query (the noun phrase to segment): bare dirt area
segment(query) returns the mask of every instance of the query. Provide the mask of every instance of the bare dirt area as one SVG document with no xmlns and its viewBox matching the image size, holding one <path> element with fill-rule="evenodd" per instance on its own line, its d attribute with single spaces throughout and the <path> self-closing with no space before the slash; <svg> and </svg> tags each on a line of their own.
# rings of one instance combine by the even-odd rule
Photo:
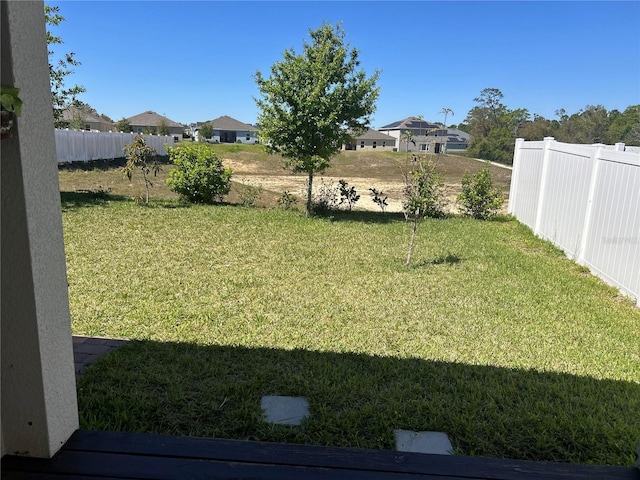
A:
<svg viewBox="0 0 640 480">
<path fill-rule="evenodd" d="M 402 212 L 402 194 L 404 186 L 400 172 L 398 172 L 398 181 L 392 181 L 388 178 L 360 177 L 351 178 L 346 176 L 339 177 L 319 174 L 314 177 L 314 193 L 318 194 L 319 190 L 324 186 L 338 187 L 338 181 L 343 179 L 353 186 L 361 197 L 353 209 L 371 211 L 380 211 L 380 207 L 372 200 L 370 188 L 374 188 L 383 192 L 387 199 L 388 206 L 384 210 L 388 212 Z M 236 160 L 224 159 L 225 164 L 233 169 L 235 182 L 243 182 L 262 187 L 266 191 L 272 192 L 278 195 L 286 191 L 301 199 L 306 196 L 307 175 L 286 173 L 284 169 L 282 174 L 268 175 L 260 173 L 260 168 L 253 164 L 249 164 Z M 445 193 L 449 213 L 454 214 L 459 213 L 456 202 L 457 197 L 461 191 L 461 183 L 445 183 Z M 507 214 L 507 200 L 499 212 Z"/>
</svg>

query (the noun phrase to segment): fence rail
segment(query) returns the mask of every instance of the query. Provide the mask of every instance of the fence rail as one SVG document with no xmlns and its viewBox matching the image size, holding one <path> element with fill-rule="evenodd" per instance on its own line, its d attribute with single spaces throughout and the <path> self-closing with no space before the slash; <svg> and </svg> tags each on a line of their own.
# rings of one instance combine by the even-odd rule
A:
<svg viewBox="0 0 640 480">
<path fill-rule="evenodd" d="M 564 250 L 567 255 L 588 268 L 596 275 L 636 299 L 640 308 L 640 151 L 625 151 L 624 143 L 613 146 L 564 144 L 549 137 L 542 141 L 516 140 L 508 211 L 533 230 L 535 234 L 550 241 Z"/>
<path fill-rule="evenodd" d="M 79 161 L 108 160 L 124 157 L 124 146 L 132 143 L 136 134 L 130 133 L 122 133 L 100 132 L 65 130 L 55 129 L 56 155 L 58 163 L 66 163 Z M 156 149 L 157 154 L 162 156 L 167 155 L 165 145 L 174 146 L 174 137 L 168 136 L 143 135 L 146 144 Z"/>
</svg>

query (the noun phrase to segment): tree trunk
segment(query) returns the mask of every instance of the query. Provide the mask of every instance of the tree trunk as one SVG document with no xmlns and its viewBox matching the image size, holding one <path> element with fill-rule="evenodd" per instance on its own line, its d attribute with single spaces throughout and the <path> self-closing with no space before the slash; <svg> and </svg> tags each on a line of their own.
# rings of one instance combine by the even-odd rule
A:
<svg viewBox="0 0 640 480">
<path fill-rule="evenodd" d="M 409 267 L 412 255 L 417 228 L 418 224 L 418 217 L 414 215 L 414 221 L 412 231 L 409 248 L 406 262 L 405 267 Z"/>
<path fill-rule="evenodd" d="M 146 191 L 146 204 L 150 203 L 149 202 L 149 186 L 146 173 L 143 168 L 143 175 Z"/>
<path fill-rule="evenodd" d="M 311 215 L 312 211 L 312 196 L 313 176 L 313 172 L 309 170 L 308 175 L 307 195 L 306 214 L 307 217 Z"/>
</svg>

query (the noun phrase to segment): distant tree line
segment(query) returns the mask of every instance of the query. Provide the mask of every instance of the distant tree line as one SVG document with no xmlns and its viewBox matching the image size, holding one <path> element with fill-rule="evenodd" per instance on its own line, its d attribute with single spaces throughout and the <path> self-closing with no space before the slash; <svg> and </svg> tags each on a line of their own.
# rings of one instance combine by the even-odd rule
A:
<svg viewBox="0 0 640 480">
<path fill-rule="evenodd" d="M 502 103 L 503 93 L 498 89 L 486 87 L 474 101 L 478 104 L 471 109 L 463 123 L 459 124 L 458 128 L 472 135 L 468 150 L 469 155 L 480 158 L 508 164 L 512 163 L 515 139 L 538 140 L 550 136 L 561 142 L 587 144 L 597 143 L 612 144 L 622 142 L 628 145 L 640 145 L 640 105 L 629 106 L 622 112 L 615 110 L 608 111 L 603 105 L 590 105 L 570 116 L 563 108 L 556 111 L 557 119 L 547 119 L 535 113 L 532 117 L 527 109 L 511 109 Z"/>
</svg>

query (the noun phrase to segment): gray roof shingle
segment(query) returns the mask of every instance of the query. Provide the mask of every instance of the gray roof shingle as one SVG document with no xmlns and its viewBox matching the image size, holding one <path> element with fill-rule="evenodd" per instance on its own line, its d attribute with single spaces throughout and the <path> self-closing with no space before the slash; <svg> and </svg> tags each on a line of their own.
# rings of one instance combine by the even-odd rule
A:
<svg viewBox="0 0 640 480">
<path fill-rule="evenodd" d="M 400 121 L 394 122 L 390 124 L 384 126 L 379 129 L 383 130 L 423 130 L 428 129 L 441 128 L 440 126 L 424 120 L 417 117 L 409 117 Z"/>
<path fill-rule="evenodd" d="M 127 118 L 128 121 L 131 126 L 158 126 L 163 120 L 168 127 L 182 127 L 182 125 L 176 122 L 156 113 L 152 111 L 147 111 L 137 115 Z"/>
<path fill-rule="evenodd" d="M 256 131 L 258 130 L 255 126 L 241 122 L 231 117 L 225 115 L 205 123 L 208 123 L 212 125 L 213 129 L 217 130 L 234 131 Z"/>
<path fill-rule="evenodd" d="M 391 141 L 395 141 L 396 138 L 386 134 L 373 129 L 369 129 L 363 134 L 354 138 L 357 140 L 372 140 Z"/>
</svg>

